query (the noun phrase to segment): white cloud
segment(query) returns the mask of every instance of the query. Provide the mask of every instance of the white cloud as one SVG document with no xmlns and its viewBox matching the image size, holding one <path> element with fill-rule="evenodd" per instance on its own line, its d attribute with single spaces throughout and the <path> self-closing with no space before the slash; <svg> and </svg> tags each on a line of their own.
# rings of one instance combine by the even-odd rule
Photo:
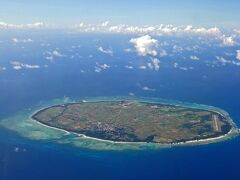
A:
<svg viewBox="0 0 240 180">
<path fill-rule="evenodd" d="M 95 67 L 95 72 L 99 73 L 103 70 L 101 68 L 97 67 Z"/>
<path fill-rule="evenodd" d="M 60 51 L 55 50 L 53 52 L 52 50 L 52 55 L 58 57 L 64 56 L 59 52 Z"/>
<path fill-rule="evenodd" d="M 236 51 L 237 55 L 236 53 L 236 59 L 239 60 L 240 60 L 240 50 L 238 50 Z"/>
<path fill-rule="evenodd" d="M 64 55 L 58 50 L 54 50 L 50 52 L 47 52 L 47 55 L 46 59 L 48 60 L 52 60 L 56 57 L 61 57 Z"/>
<path fill-rule="evenodd" d="M 151 58 L 151 63 L 149 63 L 147 64 L 150 69 L 154 69 L 154 70 L 158 71 L 160 67 L 160 60 L 156 58 Z"/>
<path fill-rule="evenodd" d="M 133 50 L 129 48 L 123 50 L 126 52 L 132 52 Z"/>
<path fill-rule="evenodd" d="M 186 67 L 179 67 L 180 70 L 187 71 L 189 69 Z"/>
<path fill-rule="evenodd" d="M 156 91 L 156 89 L 150 88 L 146 86 L 144 86 L 143 85 L 142 90 L 147 91 Z"/>
<path fill-rule="evenodd" d="M 24 64 L 23 63 L 23 67 L 25 67 L 27 69 L 37 69 L 41 67 L 38 65 Z"/>
<path fill-rule="evenodd" d="M 106 54 L 113 55 L 113 51 L 110 49 L 104 49 L 101 45 L 98 49 L 99 51 Z"/>
<path fill-rule="evenodd" d="M 138 67 L 141 69 L 147 69 L 147 67 L 143 65 Z"/>
<path fill-rule="evenodd" d="M 99 63 L 99 67 L 102 67 L 100 68 L 105 69 L 110 68 L 110 66 L 106 64 L 105 64 L 100 65 Z"/>
<path fill-rule="evenodd" d="M 46 27 L 45 23 L 41 22 L 37 22 L 28 24 L 13 24 L 2 22 L 0 22 L 0 29 L 31 29 L 42 28 Z"/>
<path fill-rule="evenodd" d="M 133 38 L 129 41 L 132 43 L 133 43 L 136 50 L 140 56 L 144 56 L 149 55 L 156 56 L 157 54 L 157 48 L 159 43 L 158 40 L 154 39 L 150 36 L 148 35 L 144 35 L 146 36 L 142 36 L 138 38 Z"/>
<path fill-rule="evenodd" d="M 178 63 L 174 63 L 173 66 L 174 68 L 178 68 Z"/>
<path fill-rule="evenodd" d="M 133 26 L 125 24 L 111 25 L 109 25 L 108 20 L 100 25 L 89 24 L 85 24 L 81 23 L 81 24 L 77 26 L 77 29 L 73 29 L 79 32 L 91 32 L 112 33 L 131 34 L 135 34 L 143 36 L 146 35 L 157 36 L 155 35 L 162 36 L 194 36 L 198 36 L 208 38 L 212 38 L 207 41 L 212 40 L 220 40 L 224 46 L 232 46 L 236 44 L 235 40 L 240 31 L 235 29 L 229 33 L 226 34 L 217 27 L 212 27 L 208 28 L 202 27 L 196 27 L 189 25 L 182 25 L 178 26 L 170 25 L 166 25 L 162 24 L 158 25 Z"/>
<path fill-rule="evenodd" d="M 175 35 L 188 34 L 205 35 L 218 36 L 222 33 L 220 29 L 216 27 L 207 28 L 201 27 L 194 27 L 190 25 L 185 26 L 163 25 L 163 24 L 151 26 L 134 26 L 123 24 L 121 24 L 110 26 L 108 21 L 105 22 L 104 22 L 99 26 L 100 25 L 86 24 L 82 23 L 77 26 L 78 30 L 82 32 L 95 32 L 116 33 L 134 34 L 138 34 L 165 35 Z"/>
<path fill-rule="evenodd" d="M 226 46 L 234 46 L 235 45 L 235 41 L 233 37 L 224 35 L 223 34 L 220 38 L 220 40 L 222 40 L 223 45 Z"/>
<path fill-rule="evenodd" d="M 22 67 L 18 65 L 16 65 L 12 67 L 14 68 L 12 69 L 18 70 L 22 69 Z"/>
<path fill-rule="evenodd" d="M 133 66 L 126 65 L 125 68 L 129 69 L 133 69 Z"/>
<path fill-rule="evenodd" d="M 130 97 L 131 96 L 135 96 L 136 95 L 132 92 L 129 92 Z"/>
<path fill-rule="evenodd" d="M 0 67 L 0 71 L 4 71 L 8 68 L 5 67 Z"/>
<path fill-rule="evenodd" d="M 100 64 L 97 62 L 96 61 L 95 72 L 97 72 L 98 73 L 102 71 L 102 70 L 106 70 L 106 69 L 110 68 L 110 65 L 104 64 Z"/>
<path fill-rule="evenodd" d="M 38 65 L 26 64 L 16 61 L 12 61 L 10 62 L 13 66 L 13 69 L 18 70 L 23 69 L 21 68 L 30 69 L 37 69 L 41 67 Z"/>
<path fill-rule="evenodd" d="M 193 60 L 199 60 L 200 58 L 196 56 L 190 56 L 190 59 Z"/>
<path fill-rule="evenodd" d="M 224 57 L 216 56 L 216 58 L 218 61 L 219 62 L 223 65 L 225 66 L 225 65 L 229 64 L 233 65 L 240 66 L 240 62 L 239 62 L 232 60 L 225 59 Z M 237 57 L 236 58 L 237 60 Z"/>
<path fill-rule="evenodd" d="M 102 23 L 101 26 L 104 27 L 108 26 L 109 25 L 109 21 L 106 21 Z"/>
<path fill-rule="evenodd" d="M 162 57 L 163 57 L 168 55 L 166 51 L 167 50 L 160 50 L 159 56 L 160 55 Z"/>
<path fill-rule="evenodd" d="M 34 41 L 30 38 L 26 39 L 20 39 L 14 38 L 11 40 L 15 43 L 25 43 L 32 42 Z"/>
<path fill-rule="evenodd" d="M 180 53 L 184 50 L 181 46 L 177 45 L 174 45 L 173 48 L 173 52 L 176 53 Z"/>
<path fill-rule="evenodd" d="M 232 64 L 239 66 L 240 66 L 240 62 L 234 62 L 233 60 Z"/>
<path fill-rule="evenodd" d="M 224 64 L 228 63 L 232 63 L 231 62 L 230 60 L 227 60 L 223 57 L 216 56 L 216 59 L 220 62 Z"/>
</svg>

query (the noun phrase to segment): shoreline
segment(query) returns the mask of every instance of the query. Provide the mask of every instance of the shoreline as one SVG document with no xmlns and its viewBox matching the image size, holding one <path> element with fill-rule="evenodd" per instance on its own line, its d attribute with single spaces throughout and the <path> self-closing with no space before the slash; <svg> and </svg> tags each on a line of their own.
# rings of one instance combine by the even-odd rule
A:
<svg viewBox="0 0 240 180">
<path fill-rule="evenodd" d="M 97 140 L 98 141 L 107 142 L 115 144 L 153 144 L 174 146 L 175 145 L 193 144 L 201 143 L 210 142 L 218 140 L 223 140 L 228 136 L 230 136 L 233 132 L 235 128 L 233 126 L 229 132 L 223 135 L 216 137 L 203 139 L 195 140 L 190 140 L 182 142 L 172 143 L 161 143 L 143 142 L 131 142 L 115 141 L 107 140 L 93 137 L 87 136 L 83 134 L 73 132 L 69 132 L 69 131 L 63 129 L 50 126 L 47 125 L 40 122 L 36 120 L 33 121 L 35 121 L 39 124 L 45 127 L 60 131 L 64 132 L 65 133 L 64 136 L 67 135 L 74 134 L 72 135 L 77 135 L 77 136 L 89 139 Z"/>
<path fill-rule="evenodd" d="M 66 135 L 70 135 L 70 134 L 74 135 L 88 139 L 90 139 L 98 141 L 106 142 L 114 144 L 153 144 L 160 145 L 173 146 L 182 145 L 201 144 L 206 144 L 206 143 L 222 141 L 228 137 L 235 136 L 233 135 L 239 133 L 239 130 L 233 121 L 229 116 L 227 112 L 226 112 L 226 116 L 222 113 L 226 111 L 219 109 L 219 110 L 224 111 L 220 112 L 216 110 L 211 110 L 203 109 L 205 110 L 216 113 L 226 118 L 226 121 L 231 125 L 231 129 L 225 134 L 220 136 L 203 139 L 190 140 L 181 142 L 169 143 L 164 143 L 144 142 L 127 142 L 115 141 L 103 139 L 87 136 L 85 134 L 75 133 L 77 132 L 72 132 L 59 128 L 47 125 L 41 122 L 34 118 L 35 117 L 33 116 L 42 111 L 55 106 L 62 106 L 70 104 L 75 104 L 89 102 L 93 102 L 95 101 L 83 101 L 79 102 L 76 102 L 54 105 L 47 107 L 34 111 L 35 112 L 30 115 L 31 120 L 33 120 L 39 124 L 45 127 L 60 131 L 65 133 L 64 136 Z M 151 103 L 163 105 L 178 106 L 182 106 L 180 105 L 171 104 L 156 102 L 146 102 L 147 103 Z M 192 109 L 200 109 L 201 111 L 201 108 L 192 107 L 194 108 Z M 100 102 L 105 101 L 103 100 L 101 101 L 96 101 L 96 102 Z M 209 106 L 213 109 L 215 107 Z M 122 101 L 120 100 L 113 100 L 116 101 Z M 139 100 L 141 101 L 139 102 L 144 102 L 144 101 Z"/>
</svg>

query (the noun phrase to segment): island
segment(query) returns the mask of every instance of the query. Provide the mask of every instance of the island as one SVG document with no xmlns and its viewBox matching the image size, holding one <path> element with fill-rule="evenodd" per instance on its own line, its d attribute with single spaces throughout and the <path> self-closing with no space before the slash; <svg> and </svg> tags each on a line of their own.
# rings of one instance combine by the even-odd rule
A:
<svg viewBox="0 0 240 180">
<path fill-rule="evenodd" d="M 181 143 L 192 141 L 216 138 L 224 136 L 230 132 L 232 128 L 232 124 L 223 115 L 218 112 L 180 106 L 164 104 L 152 103 L 136 101 L 127 101 L 110 101 L 88 102 L 69 103 L 48 107 L 41 110 L 32 115 L 33 119 L 46 126 L 63 130 L 70 133 L 74 133 L 102 140 L 106 140 L 114 142 L 141 142 L 166 144 Z"/>
</svg>

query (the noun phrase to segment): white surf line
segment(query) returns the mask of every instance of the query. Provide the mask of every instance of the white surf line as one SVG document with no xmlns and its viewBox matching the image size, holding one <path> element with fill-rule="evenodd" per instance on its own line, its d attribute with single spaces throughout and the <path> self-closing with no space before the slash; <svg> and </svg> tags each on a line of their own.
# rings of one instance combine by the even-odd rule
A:
<svg viewBox="0 0 240 180">
<path fill-rule="evenodd" d="M 34 120 L 41 125 L 46 127 L 49 128 L 57 130 L 64 132 L 65 132 L 65 135 L 74 134 L 78 136 L 81 136 L 87 139 L 90 139 L 105 142 L 117 144 L 151 144 L 147 142 L 130 142 L 114 141 L 102 139 L 92 137 L 88 136 L 87 136 L 83 134 L 72 132 L 67 131 L 59 128 L 53 127 L 43 124 L 41 122 Z M 171 146 L 178 145 L 191 144 L 208 142 L 213 142 L 211 141 L 223 139 L 229 135 L 233 132 L 233 127 L 227 134 L 220 136 L 212 138 L 203 139 L 195 140 L 191 140 L 183 142 L 176 143 L 150 143 L 152 144 L 166 145 Z"/>
<path fill-rule="evenodd" d="M 36 120 L 32 119 L 33 120 L 40 125 L 42 125 L 42 126 L 56 130 L 61 131 L 65 133 L 65 135 L 72 134 L 70 132 L 63 129 L 58 128 L 46 125 Z"/>
<path fill-rule="evenodd" d="M 227 134 L 220 136 L 217 137 L 204 139 L 194 140 L 185 141 L 185 142 L 174 143 L 171 145 L 179 145 L 183 144 L 181 145 L 188 144 L 203 143 L 211 142 L 213 141 L 220 140 L 225 138 L 232 133 L 233 129 L 231 129 Z"/>
<path fill-rule="evenodd" d="M 214 119 L 215 129 L 217 131 L 219 131 L 219 129 L 216 116 L 214 115 L 213 114 Z"/>
</svg>

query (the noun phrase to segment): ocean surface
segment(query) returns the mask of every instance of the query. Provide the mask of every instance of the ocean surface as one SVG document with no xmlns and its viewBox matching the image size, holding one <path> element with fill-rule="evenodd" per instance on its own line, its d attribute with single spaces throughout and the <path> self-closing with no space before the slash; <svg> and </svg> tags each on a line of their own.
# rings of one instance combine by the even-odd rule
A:
<svg viewBox="0 0 240 180">
<path fill-rule="evenodd" d="M 186 59 L 192 52 L 184 52 L 160 58 L 161 62 L 159 71 L 137 68 L 146 63 L 148 57 L 140 57 L 134 52 L 127 53 L 124 49 L 133 48 L 129 41 L 130 35 L 71 34 L 65 33 L 48 32 L 20 33 L 8 32 L 1 34 L 0 49 L 0 66 L 7 69 L 0 71 L 0 119 L 3 119 L 23 110 L 30 108 L 43 101 L 48 101 L 58 98 L 80 98 L 108 96 L 139 96 L 169 99 L 215 106 L 227 111 L 236 124 L 240 127 L 240 66 L 211 63 L 215 56 L 223 52 L 223 47 L 202 47 L 198 55 L 201 59 L 197 63 Z M 56 144 L 49 141 L 36 141 L 24 138 L 15 132 L 4 128 L 0 128 L 0 180 L 21 180 L 32 179 L 36 180 L 73 179 L 184 179 L 217 179 L 240 179 L 239 169 L 240 165 L 240 137 L 228 141 L 207 145 L 169 148 L 157 150 L 131 151 L 97 151 L 78 148 L 66 145 Z M 160 37 L 160 41 L 174 42 L 187 46 L 193 44 L 195 40 L 187 42 L 180 38 L 175 39 Z M 25 64 L 37 64 L 41 68 L 22 68 L 18 70 L 14 69 L 14 60 Z M 12 38 L 16 36 L 20 39 L 31 38 L 34 42 L 24 43 L 13 43 Z M 113 50 L 113 55 L 105 54 L 98 51 L 99 46 L 106 47 Z M 54 56 L 52 60 L 45 59 L 54 50 L 61 52 L 61 56 Z M 96 72 L 97 64 L 108 64 L 109 68 L 101 68 L 101 72 Z M 225 48 L 224 52 L 236 51 L 235 49 Z M 174 68 L 174 63 L 186 68 Z M 168 52 L 171 51 L 170 46 L 165 47 Z M 133 69 L 125 68 L 132 65 Z"/>
</svg>

